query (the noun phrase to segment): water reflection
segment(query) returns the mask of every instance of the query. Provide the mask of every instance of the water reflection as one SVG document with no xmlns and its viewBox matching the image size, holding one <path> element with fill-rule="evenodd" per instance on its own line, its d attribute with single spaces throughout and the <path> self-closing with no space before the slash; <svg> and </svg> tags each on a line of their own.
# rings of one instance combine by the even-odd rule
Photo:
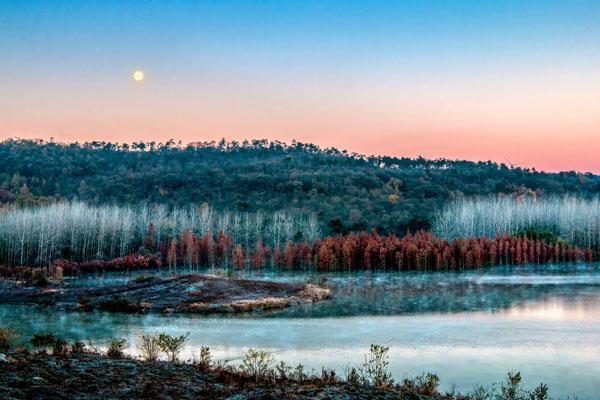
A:
<svg viewBox="0 0 600 400">
<path fill-rule="evenodd" d="M 528 301 L 524 304 L 515 304 L 508 309 L 500 312 L 501 315 L 506 315 L 513 319 L 534 319 L 559 321 L 600 319 L 600 299 L 596 296 L 590 294 L 588 298 L 570 298 L 552 297 L 538 302 Z"/>
<path fill-rule="evenodd" d="M 567 266 L 504 268 L 459 273 L 451 272 L 421 273 L 373 272 L 321 273 L 274 271 L 250 271 L 236 272 L 236 276 L 245 278 L 295 282 L 312 281 L 327 285 L 334 290 L 335 295 L 332 301 L 261 314 L 260 317 L 316 317 L 370 315 L 398 315 L 432 313 L 452 313 L 481 311 L 492 312 L 505 312 L 510 309 L 552 300 L 563 302 L 568 310 L 579 306 L 580 312 L 596 307 L 598 299 L 596 292 L 600 285 L 600 265 L 572 265 Z M 112 273 L 83 277 L 68 281 L 72 285 L 99 285 L 123 283 L 141 273 Z M 167 275 L 177 272 L 189 272 L 188 267 L 177 270 L 165 270 L 148 272 L 159 275 Z"/>
</svg>

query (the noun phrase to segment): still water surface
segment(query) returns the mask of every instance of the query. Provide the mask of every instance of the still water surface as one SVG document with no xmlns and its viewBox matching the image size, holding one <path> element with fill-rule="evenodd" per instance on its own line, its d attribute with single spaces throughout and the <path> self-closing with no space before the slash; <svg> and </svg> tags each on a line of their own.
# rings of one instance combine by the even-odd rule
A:
<svg viewBox="0 0 600 400">
<path fill-rule="evenodd" d="M 477 384 L 487 384 L 500 380 L 508 370 L 522 370 L 525 386 L 533 386 L 542 381 L 548 383 L 554 396 L 577 396 L 581 399 L 594 399 L 600 389 L 600 265 L 559 268 L 492 269 L 481 272 L 449 273 L 339 273 L 335 274 L 252 272 L 245 277 L 286 281 L 304 281 L 308 279 L 325 282 L 335 290 L 335 300 L 263 314 L 250 314 L 237 316 L 161 315 L 135 315 L 99 313 L 58 312 L 39 307 L 0 305 L 0 325 L 14 326 L 26 336 L 36 333 L 49 332 L 71 339 L 91 340 L 101 346 L 112 336 L 127 337 L 135 353 L 135 337 L 144 332 L 191 333 L 184 356 L 189 358 L 201 345 L 209 347 L 217 359 L 238 360 L 248 347 L 270 351 L 276 359 L 320 370 L 321 365 L 336 369 L 341 375 L 351 365 L 360 364 L 370 343 L 379 343 L 390 347 L 390 367 L 396 379 L 429 371 L 439 374 L 444 389 L 470 390 Z M 80 285 L 98 285 L 125 281 L 136 275 L 114 274 L 81 277 L 69 283 Z"/>
</svg>

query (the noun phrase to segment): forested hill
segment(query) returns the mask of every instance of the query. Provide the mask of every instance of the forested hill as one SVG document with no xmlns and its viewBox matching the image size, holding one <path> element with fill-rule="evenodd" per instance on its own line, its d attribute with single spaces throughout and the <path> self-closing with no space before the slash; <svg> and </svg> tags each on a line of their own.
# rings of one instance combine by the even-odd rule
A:
<svg viewBox="0 0 600 400">
<path fill-rule="evenodd" d="M 466 196 L 498 194 L 517 195 L 536 193 L 539 197 L 554 194 L 577 194 L 588 197 L 600 193 L 600 177 L 591 174 L 565 173 L 546 173 L 488 162 L 479 162 L 364 156 L 335 149 L 322 149 L 312 144 L 271 142 L 264 140 L 240 143 L 234 142 L 205 142 L 184 146 L 171 141 L 159 144 L 152 142 L 123 145 L 101 142 L 78 144 L 64 144 L 22 140 L 11 140 L 0 143 L 0 202 L 27 205 L 65 199 L 77 199 L 92 203 L 133 203 L 146 202 L 182 205 L 207 203 L 216 209 L 232 209 L 244 211 L 287 209 L 295 209 L 317 213 L 325 234 L 375 228 L 382 232 L 403 232 L 407 229 L 427 228 L 434 211 L 449 199 Z"/>
</svg>

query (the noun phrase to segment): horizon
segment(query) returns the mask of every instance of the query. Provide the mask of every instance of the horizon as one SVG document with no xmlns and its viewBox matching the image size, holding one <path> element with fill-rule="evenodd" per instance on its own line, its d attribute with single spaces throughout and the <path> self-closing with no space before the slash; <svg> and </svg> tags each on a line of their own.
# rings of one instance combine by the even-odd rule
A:
<svg viewBox="0 0 600 400">
<path fill-rule="evenodd" d="M 290 147 L 295 143 L 307 145 L 315 145 L 320 151 L 326 151 L 333 148 L 347 156 L 355 156 L 365 158 L 376 157 L 392 157 L 400 159 L 405 158 L 413 159 L 423 158 L 427 160 L 445 160 L 451 162 L 465 162 L 482 163 L 491 162 L 496 163 L 499 167 L 503 165 L 511 169 L 515 168 L 544 173 L 553 173 L 553 174 L 574 172 L 583 175 L 591 174 L 596 176 L 600 176 L 600 174 L 589 171 L 563 170 L 557 171 L 552 171 L 511 164 L 509 160 L 504 161 L 484 160 L 470 160 L 466 159 L 441 157 L 431 158 L 418 155 L 413 157 L 384 154 L 368 154 L 350 151 L 347 149 L 334 146 L 329 147 L 325 147 L 315 143 L 305 142 L 294 139 L 288 142 L 275 139 L 261 138 L 243 139 L 239 141 L 222 138 L 218 140 L 186 142 L 172 138 L 161 142 L 155 142 L 156 147 L 172 142 L 171 148 L 176 148 L 182 150 L 189 146 L 196 146 L 200 144 L 217 145 L 224 140 L 227 145 L 237 143 L 241 145 L 245 142 L 250 144 L 254 141 L 265 141 L 268 143 L 277 143 L 285 146 Z M 82 146 L 96 142 L 101 143 L 110 143 L 116 146 L 128 145 L 127 151 L 152 151 L 148 148 L 144 149 L 133 148 L 134 144 L 142 142 L 146 144 L 153 142 L 152 140 L 146 141 L 142 140 L 127 142 L 110 141 L 102 140 L 81 141 L 67 142 L 56 140 L 52 137 L 48 139 L 38 138 L 31 138 L 9 137 L 11 138 L 2 139 L 0 143 L 13 140 L 18 141 L 22 140 L 34 142 L 41 145 L 51 144 L 55 144 L 63 146 L 76 145 Z"/>
<path fill-rule="evenodd" d="M 597 151 L 600 147 L 600 3 L 591 1 L 459 2 L 344 2 L 240 1 L 195 3 L 180 0 L 139 4 L 133 1 L 90 1 L 85 3 L 34 1 L 0 4 L 0 86 L 0 141 L 14 137 L 72 142 L 100 141 L 117 142 L 182 140 L 188 142 L 267 138 L 288 143 L 293 140 L 365 154 L 494 162 L 550 172 L 571 171 L 600 173 Z"/>
</svg>

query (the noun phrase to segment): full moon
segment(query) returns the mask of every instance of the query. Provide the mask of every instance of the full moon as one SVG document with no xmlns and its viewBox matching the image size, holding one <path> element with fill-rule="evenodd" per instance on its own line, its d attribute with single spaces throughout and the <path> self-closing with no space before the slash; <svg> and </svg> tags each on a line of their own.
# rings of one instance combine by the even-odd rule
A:
<svg viewBox="0 0 600 400">
<path fill-rule="evenodd" d="M 133 80 L 137 82 L 140 82 L 144 80 L 144 72 L 141 70 L 135 70 L 133 74 Z"/>
</svg>

